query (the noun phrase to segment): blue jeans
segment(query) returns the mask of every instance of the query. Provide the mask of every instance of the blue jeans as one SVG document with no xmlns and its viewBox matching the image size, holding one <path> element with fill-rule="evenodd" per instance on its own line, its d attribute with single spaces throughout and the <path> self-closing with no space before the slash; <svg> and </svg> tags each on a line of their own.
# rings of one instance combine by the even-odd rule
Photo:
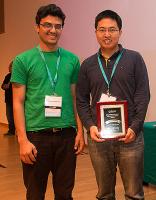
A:
<svg viewBox="0 0 156 200">
<path fill-rule="evenodd" d="M 125 192 L 125 200 L 143 200 L 144 198 L 143 185 L 142 187 L 143 177 L 143 165 L 144 143 L 142 131 L 134 142 L 127 144 L 117 141 L 108 141 L 101 143 L 96 142 L 91 140 L 89 133 L 88 136 L 88 143 L 92 164 L 95 172 L 98 188 L 97 199 L 102 200 L 115 200 L 115 193 L 116 177 L 117 165 L 118 165 L 123 183 Z"/>
<path fill-rule="evenodd" d="M 51 171 L 52 175 L 52 180 L 54 192 L 54 196 L 55 200 L 72 200 L 72 192 L 74 185 L 75 178 L 76 158 L 74 147 L 76 132 L 75 128 L 69 128 L 69 130 L 65 130 L 54 133 L 52 131 L 32 132 L 27 133 L 28 139 L 35 145 L 38 152 L 37 155 L 36 162 L 32 165 L 23 163 L 23 173 L 24 183 L 27 191 L 26 198 L 28 200 L 44 200 L 45 198 L 46 187 L 47 187 L 48 176 Z"/>
</svg>

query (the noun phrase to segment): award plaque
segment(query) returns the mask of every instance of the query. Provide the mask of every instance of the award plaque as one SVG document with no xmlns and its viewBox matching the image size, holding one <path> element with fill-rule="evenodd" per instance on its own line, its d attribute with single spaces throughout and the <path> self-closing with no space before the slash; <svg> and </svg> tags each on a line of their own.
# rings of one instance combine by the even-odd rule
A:
<svg viewBox="0 0 156 200">
<path fill-rule="evenodd" d="M 109 102 L 97 102 L 97 122 L 99 131 L 101 138 L 106 139 L 115 139 L 126 136 L 125 135 L 128 127 L 128 118 L 127 105 L 127 101 L 113 101 Z"/>
</svg>

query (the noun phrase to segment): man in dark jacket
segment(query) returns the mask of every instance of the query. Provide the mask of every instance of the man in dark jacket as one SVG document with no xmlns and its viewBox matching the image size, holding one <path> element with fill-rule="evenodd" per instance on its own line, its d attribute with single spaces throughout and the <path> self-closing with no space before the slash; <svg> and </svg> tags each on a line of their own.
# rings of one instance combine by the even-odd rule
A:
<svg viewBox="0 0 156 200">
<path fill-rule="evenodd" d="M 125 199 L 128 200 L 144 200 L 144 195 L 142 183 L 143 179 L 143 154 L 144 150 L 143 135 L 143 125 L 150 97 L 148 76 L 146 66 L 142 57 L 138 52 L 126 49 L 119 44 L 119 40 L 122 33 L 122 21 L 119 15 L 113 11 L 109 10 L 105 10 L 97 15 L 95 21 L 95 34 L 100 47 L 99 51 L 85 60 L 81 66 L 77 86 L 77 108 L 80 118 L 88 132 L 88 145 L 92 162 L 95 172 L 98 188 L 97 200 L 115 200 L 115 190 L 117 165 L 118 165 L 122 179 L 125 191 Z M 105 139 L 109 132 L 113 137 L 113 133 L 116 128 L 121 128 L 114 121 L 118 122 L 120 118 L 119 119 L 115 117 L 122 113 L 118 112 L 114 115 L 113 113 L 115 109 L 109 109 L 111 114 L 109 114 L 101 108 L 101 121 L 101 126 L 106 123 L 104 116 L 106 112 L 106 116 L 111 118 L 106 122 L 113 122 L 111 129 L 102 129 L 104 136 L 101 137 L 101 133 L 96 120 L 100 118 L 96 110 L 97 101 L 104 104 L 109 104 L 111 100 L 113 105 L 123 101 L 128 103 L 128 122 L 123 123 L 123 128 L 127 123 L 128 127 L 123 138 L 118 138 L 109 140 Z"/>
</svg>

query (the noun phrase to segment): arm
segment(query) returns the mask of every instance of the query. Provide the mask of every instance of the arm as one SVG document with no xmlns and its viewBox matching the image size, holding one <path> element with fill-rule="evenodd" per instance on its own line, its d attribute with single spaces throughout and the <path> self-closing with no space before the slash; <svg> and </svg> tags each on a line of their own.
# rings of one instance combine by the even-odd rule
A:
<svg viewBox="0 0 156 200">
<path fill-rule="evenodd" d="M 13 103 L 14 117 L 15 125 L 17 133 L 18 140 L 20 148 L 20 157 L 23 162 L 29 164 L 34 164 L 32 163 L 37 160 L 35 158 L 37 155 L 37 151 L 35 147 L 28 139 L 26 134 L 25 121 L 24 108 L 25 96 L 25 92 L 26 88 L 25 85 L 18 84 L 16 83 L 12 83 L 13 87 Z"/>
<path fill-rule="evenodd" d="M 83 151 L 84 147 L 85 144 L 84 139 L 83 127 L 79 117 L 77 113 L 76 104 L 76 86 L 77 85 L 73 84 L 71 86 L 71 91 L 73 99 L 74 112 L 76 121 L 77 123 L 77 135 L 75 141 L 75 145 L 74 147 L 76 151 L 77 149 L 76 154 L 77 154 L 81 153 Z"/>
<path fill-rule="evenodd" d="M 135 117 L 130 127 L 135 133 L 137 135 L 142 129 L 148 106 L 150 98 L 150 94 L 149 83 L 148 75 L 147 71 L 146 66 L 142 57 L 140 55 L 136 58 L 135 69 L 135 82 L 136 88 L 134 96 L 135 113 Z"/>
<path fill-rule="evenodd" d="M 78 78 L 76 97 L 78 98 L 76 100 L 78 113 L 80 117 L 80 118 L 83 123 L 85 127 L 89 132 L 92 139 L 93 140 L 97 142 L 102 142 L 105 140 L 100 139 L 100 138 L 97 126 L 96 125 L 93 121 L 91 112 L 90 101 L 91 103 L 90 94 L 90 88 L 89 81 L 86 75 L 87 73 L 85 68 L 85 64 L 84 62 L 81 66 Z M 96 77 L 91 77 L 94 78 Z"/>
<path fill-rule="evenodd" d="M 148 106 L 150 98 L 150 93 L 149 84 L 148 75 L 147 71 L 146 66 L 142 57 L 138 54 L 137 55 L 135 62 L 135 90 L 134 97 L 135 115 L 134 119 L 132 122 L 130 128 L 129 126 L 126 136 L 124 137 L 126 138 L 120 139 L 126 143 L 128 143 L 134 141 L 137 135 L 142 129 Z"/>
</svg>

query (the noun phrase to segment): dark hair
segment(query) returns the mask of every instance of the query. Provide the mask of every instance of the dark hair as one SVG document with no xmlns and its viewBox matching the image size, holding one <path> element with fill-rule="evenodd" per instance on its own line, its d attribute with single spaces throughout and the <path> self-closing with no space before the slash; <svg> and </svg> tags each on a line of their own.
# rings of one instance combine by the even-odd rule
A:
<svg viewBox="0 0 156 200">
<path fill-rule="evenodd" d="M 105 10 L 101 12 L 96 16 L 95 21 L 95 29 L 97 29 L 98 23 L 99 21 L 105 18 L 109 18 L 114 20 L 118 23 L 117 24 L 120 31 L 122 27 L 122 21 L 120 16 L 115 12 L 111 10 Z"/>
<path fill-rule="evenodd" d="M 39 25 L 42 18 L 44 18 L 48 16 L 49 15 L 59 17 L 62 21 L 62 26 L 64 25 L 65 17 L 66 17 L 64 13 L 63 12 L 60 7 L 59 7 L 54 4 L 49 4 L 44 6 L 43 6 L 38 9 L 36 16 L 36 24 Z"/>
</svg>

